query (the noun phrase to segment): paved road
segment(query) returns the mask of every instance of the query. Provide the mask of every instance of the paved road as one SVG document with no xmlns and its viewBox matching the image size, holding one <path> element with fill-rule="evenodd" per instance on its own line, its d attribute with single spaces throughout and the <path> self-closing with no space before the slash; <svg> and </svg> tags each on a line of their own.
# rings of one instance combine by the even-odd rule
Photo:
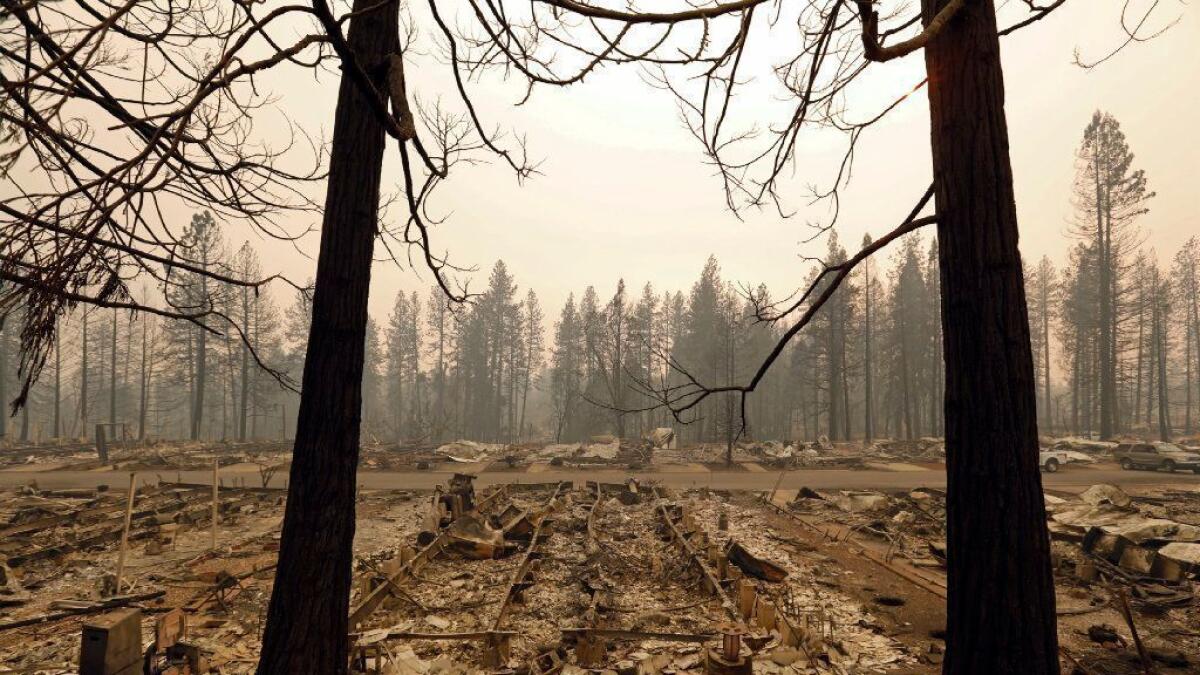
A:
<svg viewBox="0 0 1200 675">
<path fill-rule="evenodd" d="M 620 482 L 632 475 L 644 481 L 651 480 L 672 487 L 706 486 L 716 489 L 741 490 L 770 490 L 779 478 L 779 472 L 729 471 L 663 471 L 565 470 L 536 472 L 484 472 L 477 476 L 476 484 L 481 487 L 499 483 L 536 483 L 596 480 L 604 482 Z M 919 487 L 945 487 L 946 477 L 942 470 L 904 471 L 857 470 L 797 470 L 785 474 L 781 487 L 794 489 L 805 486 L 817 489 L 905 489 Z M 1111 469 L 1091 469 L 1068 467 L 1054 474 L 1042 474 L 1046 488 L 1075 491 L 1097 483 L 1109 483 L 1122 486 L 1177 485 L 1200 490 L 1200 475 L 1181 473 L 1170 475 L 1158 472 Z M 109 485 L 115 488 L 127 484 L 129 473 L 122 471 L 71 471 L 25 472 L 0 471 L 0 486 L 22 485 L 34 481 L 43 489 L 84 488 Z M 423 472 L 359 472 L 359 483 L 363 489 L 428 489 L 449 479 L 450 472 L 427 471 Z M 143 472 L 141 478 L 200 483 L 211 483 L 211 471 Z M 256 470 L 221 470 L 222 482 L 258 486 L 262 483 Z M 283 486 L 284 476 L 278 476 L 271 484 L 276 487 Z"/>
</svg>

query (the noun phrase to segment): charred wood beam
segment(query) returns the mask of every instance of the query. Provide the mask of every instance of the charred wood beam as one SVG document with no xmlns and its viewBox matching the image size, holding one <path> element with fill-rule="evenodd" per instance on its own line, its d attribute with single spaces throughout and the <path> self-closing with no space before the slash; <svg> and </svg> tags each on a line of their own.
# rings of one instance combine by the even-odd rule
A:
<svg viewBox="0 0 1200 675">
<path fill-rule="evenodd" d="M 165 591 L 159 591 L 136 595 L 122 596 L 95 603 L 90 607 L 67 610 L 0 624 L 0 631 L 32 626 L 74 617 L 104 612 L 115 608 L 127 606 L 134 603 L 157 599 L 165 595 Z"/>
<path fill-rule="evenodd" d="M 525 588 L 531 585 L 527 578 L 536 562 L 541 559 L 541 553 L 537 550 L 544 537 L 545 528 L 548 518 L 548 512 L 566 484 L 560 482 L 554 486 L 554 491 L 537 517 L 536 525 L 530 539 L 529 544 L 507 587 L 506 594 L 492 623 L 492 632 L 498 632 L 514 599 L 518 598 Z"/>
<path fill-rule="evenodd" d="M 68 542 L 61 542 L 35 549 L 28 552 L 9 557 L 6 563 L 11 567 L 17 567 L 35 561 L 52 558 L 62 555 L 119 540 L 123 529 L 124 516 L 117 518 L 109 519 L 111 527 L 95 532 L 91 532 L 81 538 Z M 172 508 L 154 512 L 149 515 L 161 515 L 179 513 L 194 514 L 192 522 L 205 522 L 210 516 L 209 499 L 202 495 L 194 499 L 181 501 Z M 256 501 L 255 496 L 245 496 L 240 498 L 223 501 L 221 507 L 225 512 Z M 152 536 L 157 530 L 154 526 L 129 533 L 130 540 L 139 540 Z"/>
<path fill-rule="evenodd" d="M 889 561 L 878 554 L 855 542 L 850 531 L 845 528 L 840 528 L 832 533 L 836 539 L 851 545 L 852 550 L 911 584 L 942 599 L 946 598 L 947 590 L 910 568 Z M 773 503 L 768 503 L 775 511 L 790 518 L 810 530 L 827 538 L 831 535 L 829 529 L 823 529 L 803 518 Z M 1066 646 L 1060 644 L 1058 648 L 1060 654 L 1073 663 L 1078 664 L 1075 656 L 1071 654 Z M 1094 561 L 1102 561 L 1101 559 L 1089 556 Z"/>
<path fill-rule="evenodd" d="M 706 643 L 718 639 L 721 635 L 717 633 L 703 633 L 699 634 L 683 633 L 674 633 L 591 627 L 584 627 L 580 628 L 561 628 L 562 633 L 582 638 L 589 636 L 593 636 L 616 640 L 651 640 L 692 643 Z"/>
<path fill-rule="evenodd" d="M 385 635 L 372 637 L 381 640 L 417 640 L 440 641 L 472 641 L 487 640 L 497 636 L 511 638 L 519 634 L 511 631 L 481 631 L 446 633 L 436 633 L 390 630 Z M 351 634 L 356 637 L 366 633 Z"/>
<path fill-rule="evenodd" d="M 400 569 L 389 578 L 387 583 L 380 585 L 373 590 L 356 606 L 350 611 L 349 624 L 355 630 L 392 592 L 392 585 L 398 584 L 418 571 L 443 551 L 449 540 L 448 530 L 443 530 L 435 539 L 417 552 L 412 558 L 401 565 Z M 499 498 L 508 494 L 510 486 L 502 485 L 480 500 L 476 505 L 475 511 L 481 513 L 491 509 Z"/>
<path fill-rule="evenodd" d="M 223 491 L 264 494 L 287 494 L 287 488 L 260 487 L 248 486 L 226 485 L 222 484 L 219 488 Z M 189 489 L 199 489 L 210 490 L 213 484 L 209 483 L 168 482 L 160 482 L 160 485 L 170 488 Z"/>
<path fill-rule="evenodd" d="M 750 631 L 741 612 L 725 591 L 719 579 L 706 562 L 705 556 L 701 555 L 692 545 L 688 538 L 679 528 L 675 519 L 667 508 L 666 503 L 658 489 L 654 487 L 653 492 L 656 499 L 656 508 L 663 522 L 668 529 L 672 541 L 686 553 L 691 563 L 703 576 L 705 589 L 719 598 L 723 607 L 737 626 L 746 634 Z"/>
<path fill-rule="evenodd" d="M 600 628 L 601 614 L 604 606 L 611 603 L 606 590 L 595 588 L 592 592 L 589 606 L 582 619 L 583 632 L 571 632 L 564 629 L 562 642 L 565 646 L 574 648 L 577 662 L 581 665 L 587 667 L 599 665 L 603 662 L 607 651 L 607 643 L 604 636 L 593 631 Z M 585 551 L 589 557 L 595 555 L 600 549 L 595 529 L 595 518 L 602 500 L 603 490 L 600 483 L 590 481 L 585 484 L 594 491 L 594 500 L 588 511 L 586 522 L 586 534 Z"/>
<path fill-rule="evenodd" d="M 801 517 L 773 503 L 767 504 L 777 512 L 788 517 L 807 529 L 828 538 L 832 535 L 836 540 L 844 541 L 849 546 L 858 554 L 906 581 L 942 599 L 946 598 L 946 589 L 905 566 L 889 561 L 877 553 L 868 549 L 854 540 L 851 531 L 846 528 L 831 527 L 827 524 L 825 530 Z"/>
<path fill-rule="evenodd" d="M 86 522 L 93 517 L 111 513 L 121 513 L 126 506 L 120 502 L 102 505 L 88 505 L 63 514 L 48 516 L 11 526 L 0 530 L 0 539 L 5 539 L 12 536 L 40 532 L 64 525 L 73 525 Z M 139 496 L 143 502 L 141 506 L 145 507 L 145 500 L 160 497 L 171 491 L 160 485 L 141 490 Z M 138 517 L 141 512 L 135 511 L 134 518 Z"/>
<path fill-rule="evenodd" d="M 596 514 L 601 502 L 603 493 L 601 484 L 597 482 L 587 481 L 587 487 L 594 489 L 595 497 L 593 502 L 589 510 L 586 522 L 586 532 L 587 536 L 586 551 L 589 555 L 594 554 L 598 548 L 598 541 L 595 532 L 594 526 Z"/>
<path fill-rule="evenodd" d="M 549 490 L 561 491 L 564 486 L 564 482 L 544 482 L 542 483 L 509 483 L 504 486 L 511 492 L 533 492 Z"/>
<path fill-rule="evenodd" d="M 484 667 L 490 669 L 500 668 L 508 659 L 510 654 L 511 636 L 500 629 L 513 602 L 521 597 L 524 590 L 533 584 L 529 577 L 535 565 L 543 556 L 538 547 L 544 540 L 545 527 L 555 506 L 555 501 L 567 483 L 559 482 L 553 486 L 554 490 L 544 506 L 533 516 L 535 527 L 530 537 L 528 546 L 510 580 L 496 615 L 491 624 L 490 634 L 486 641 L 483 663 Z"/>
<path fill-rule="evenodd" d="M 715 545 L 709 547 L 707 559 L 698 552 L 689 539 L 689 533 L 680 528 L 681 521 L 685 520 L 682 514 L 677 519 L 660 498 L 658 507 L 660 515 L 671 531 L 672 539 L 691 556 L 692 563 L 705 575 L 706 587 L 716 588 L 714 593 L 731 616 L 733 630 L 714 636 L 723 638 L 724 656 L 715 651 L 707 654 L 710 661 L 714 658 L 745 664 L 746 659 L 737 656 L 736 644 L 742 639 L 753 649 L 760 647 L 768 638 L 772 631 L 776 632 L 783 644 L 807 650 L 806 643 L 809 633 L 807 628 L 801 627 L 777 607 L 776 603 L 761 593 L 749 579 L 743 577 L 739 567 L 731 563 L 733 559 L 720 553 Z M 736 593 L 736 605 L 725 592 L 721 581 L 724 577 L 730 581 Z M 786 574 L 781 567 L 773 571 L 784 574 L 763 574 L 764 577 L 782 579 Z M 720 573 L 713 573 L 707 562 L 719 563 Z M 765 561 L 756 560 L 752 567 L 761 566 Z M 655 488 L 656 497 L 661 496 Z"/>
</svg>

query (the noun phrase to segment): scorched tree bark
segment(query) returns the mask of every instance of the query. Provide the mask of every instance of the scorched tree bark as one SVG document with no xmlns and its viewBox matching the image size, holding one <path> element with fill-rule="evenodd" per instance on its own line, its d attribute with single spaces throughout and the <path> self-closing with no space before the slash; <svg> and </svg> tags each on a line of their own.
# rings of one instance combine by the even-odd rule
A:
<svg viewBox="0 0 1200 675">
<path fill-rule="evenodd" d="M 361 390 L 371 262 L 379 208 L 382 158 L 385 148 L 385 130 L 367 99 L 344 66 L 336 110 L 324 214 L 300 404 L 279 557 L 258 669 L 258 674 L 303 673 L 337 674 L 348 671 L 348 614 L 361 405 Z M 348 33 L 349 47 L 380 90 L 385 90 L 389 56 L 399 52 L 397 1 L 355 0 Z"/>
<path fill-rule="evenodd" d="M 1055 601 L 1038 454 L 1035 386 L 1004 105 L 1004 90 L 993 0 L 970 0 L 926 49 L 942 293 L 943 354 L 946 366 L 945 418 L 948 485 L 948 555 L 947 651 L 944 674 L 1058 673 Z M 949 0 L 922 0 L 927 23 Z"/>
</svg>

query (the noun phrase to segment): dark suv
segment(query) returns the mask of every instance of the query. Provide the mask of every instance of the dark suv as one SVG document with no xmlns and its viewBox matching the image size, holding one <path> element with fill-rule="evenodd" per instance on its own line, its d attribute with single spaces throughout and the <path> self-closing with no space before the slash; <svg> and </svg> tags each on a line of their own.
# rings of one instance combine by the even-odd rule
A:
<svg viewBox="0 0 1200 675">
<path fill-rule="evenodd" d="M 1114 456 L 1118 461 L 1123 469 L 1129 470 L 1141 468 L 1173 472 L 1181 469 L 1200 474 L 1200 453 L 1167 442 L 1156 442 L 1152 443 L 1124 443 L 1119 445 L 1114 452 Z"/>
</svg>

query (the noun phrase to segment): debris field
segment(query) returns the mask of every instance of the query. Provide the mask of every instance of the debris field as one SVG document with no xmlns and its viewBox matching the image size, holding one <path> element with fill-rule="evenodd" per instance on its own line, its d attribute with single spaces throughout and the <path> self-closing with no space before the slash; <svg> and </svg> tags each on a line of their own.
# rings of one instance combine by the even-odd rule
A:
<svg viewBox="0 0 1200 675">
<path fill-rule="evenodd" d="M 505 483 L 477 492 L 471 474 L 456 474 L 434 491 L 361 491 L 349 616 L 354 671 L 364 673 L 901 673 L 939 673 L 945 637 L 945 494 L 933 488 L 889 492 L 803 489 L 766 492 L 678 491 L 630 478 L 622 483 Z M 151 480 L 142 473 L 127 486 L 43 491 L 32 485 L 0 492 L 0 673 L 253 673 L 270 590 L 286 491 L 279 488 Z M 1046 500 L 1054 554 L 1064 671 L 1093 674 L 1200 672 L 1200 613 L 1194 593 L 1200 569 L 1200 495 L 1194 488 L 1152 487 L 1134 494 L 1099 484 L 1081 492 L 1047 492 Z"/>
<path fill-rule="evenodd" d="M 558 469 L 594 469 L 685 471 L 692 469 L 737 470 L 845 469 L 903 471 L 941 469 L 944 465 L 944 442 L 941 438 L 883 439 L 870 442 L 831 442 L 823 436 L 811 442 L 739 441 L 731 449 L 720 443 L 680 444 L 670 428 L 654 429 L 641 438 L 621 438 L 603 434 L 578 443 L 491 443 L 461 440 L 446 443 L 365 441 L 360 448 L 360 472 L 537 472 Z M 215 460 L 223 470 L 254 474 L 263 485 L 284 486 L 290 459 L 291 444 L 280 441 L 159 442 L 109 441 L 101 452 L 96 444 L 80 439 L 76 442 L 14 444 L 0 455 L 0 470 L 11 472 L 93 471 L 105 469 L 160 473 L 207 470 Z M 1055 451 L 1061 463 L 1098 468 L 1116 468 L 1112 454 L 1119 443 L 1069 438 L 1041 438 L 1042 448 Z"/>
</svg>

